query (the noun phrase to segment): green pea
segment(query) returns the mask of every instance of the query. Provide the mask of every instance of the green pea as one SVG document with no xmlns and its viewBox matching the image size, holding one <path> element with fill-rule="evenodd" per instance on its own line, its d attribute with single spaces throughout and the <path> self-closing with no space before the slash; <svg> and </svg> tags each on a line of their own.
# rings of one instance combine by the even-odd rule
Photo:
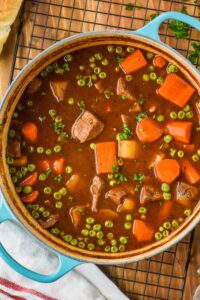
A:
<svg viewBox="0 0 200 300">
<path fill-rule="evenodd" d="M 125 245 L 124 244 L 120 244 L 118 248 L 120 252 L 123 252 L 125 249 Z"/>
<path fill-rule="evenodd" d="M 111 228 L 112 228 L 114 224 L 113 223 L 111 220 L 106 220 L 104 224 L 106 226 L 104 227 Z"/>
<path fill-rule="evenodd" d="M 170 148 L 169 151 L 170 156 L 173 157 L 174 157 L 177 151 L 176 149 L 172 148 Z"/>
<path fill-rule="evenodd" d="M 140 217 L 142 218 L 140 219 L 146 219 L 146 215 L 144 214 L 143 213 Z"/>
<path fill-rule="evenodd" d="M 189 104 L 187 104 L 183 109 L 183 111 L 187 112 L 190 111 L 191 108 Z"/>
<path fill-rule="evenodd" d="M 56 114 L 56 110 L 54 109 L 50 109 L 49 112 L 48 112 L 51 117 L 54 117 Z"/>
<path fill-rule="evenodd" d="M 169 64 L 167 68 L 168 73 L 174 73 L 178 72 L 178 67 L 172 64 Z"/>
<path fill-rule="evenodd" d="M 73 239 L 70 241 L 71 245 L 76 246 L 78 243 L 77 239 Z"/>
<path fill-rule="evenodd" d="M 124 227 L 127 231 L 128 230 L 132 228 L 132 223 L 130 222 L 126 222 L 124 223 Z"/>
<path fill-rule="evenodd" d="M 113 179 L 114 180 L 112 180 L 109 182 L 110 186 L 115 186 L 117 182 L 117 181 Z"/>
<path fill-rule="evenodd" d="M 122 244 L 126 244 L 128 241 L 126 237 L 125 236 L 121 236 L 119 239 L 120 243 Z"/>
<path fill-rule="evenodd" d="M 37 147 L 36 149 L 37 153 L 42 154 L 44 152 L 44 148 L 42 147 Z"/>
<path fill-rule="evenodd" d="M 86 229 L 82 229 L 81 232 L 82 235 L 87 236 L 89 235 L 89 231 Z"/>
<path fill-rule="evenodd" d="M 102 231 L 98 231 L 96 235 L 98 239 L 99 237 L 99 239 L 103 238 L 104 235 Z"/>
<path fill-rule="evenodd" d="M 123 166 L 124 163 L 122 159 L 120 157 L 117 162 L 118 166 Z"/>
<path fill-rule="evenodd" d="M 40 207 L 39 204 L 34 204 L 32 207 L 34 211 L 38 211 Z"/>
<path fill-rule="evenodd" d="M 32 100 L 28 100 L 26 103 L 27 103 L 27 106 L 32 107 L 33 105 L 33 101 Z"/>
<path fill-rule="evenodd" d="M 32 214 L 33 218 L 38 219 L 40 216 L 38 212 L 36 211 L 32 211 L 31 216 Z"/>
<path fill-rule="evenodd" d="M 20 186 L 19 186 L 15 188 L 16 192 L 19 193 L 22 191 L 22 187 Z"/>
<path fill-rule="evenodd" d="M 107 76 L 106 72 L 100 72 L 99 75 L 100 78 L 103 79 L 107 77 Z"/>
<path fill-rule="evenodd" d="M 27 208 L 30 212 L 32 209 L 32 204 L 28 204 L 27 207 Z"/>
<path fill-rule="evenodd" d="M 10 174 L 15 174 L 17 170 L 15 169 L 17 168 L 12 167 L 10 169 L 9 168 Z"/>
<path fill-rule="evenodd" d="M 52 150 L 50 149 L 46 149 L 45 152 L 46 155 L 51 155 L 52 154 Z"/>
<path fill-rule="evenodd" d="M 185 112 L 181 110 L 181 111 L 178 112 L 178 119 L 184 119 L 185 117 Z"/>
<path fill-rule="evenodd" d="M 69 235 L 65 235 L 62 237 L 64 241 L 69 242 L 71 242 L 73 238 L 72 235 L 68 234 Z"/>
<path fill-rule="evenodd" d="M 171 193 L 167 192 L 163 192 L 163 199 L 167 201 L 170 200 L 171 200 Z"/>
<path fill-rule="evenodd" d="M 95 57 L 93 56 L 89 58 L 89 62 L 94 62 L 95 61 Z"/>
<path fill-rule="evenodd" d="M 96 53 L 95 52 L 94 58 L 95 56 L 96 60 L 100 61 L 101 59 L 102 61 L 103 57 L 102 53 L 98 53 L 100 52 Z"/>
<path fill-rule="evenodd" d="M 112 239 L 110 242 L 112 246 L 116 246 L 117 244 L 117 240 L 116 239 Z"/>
<path fill-rule="evenodd" d="M 157 118 L 158 123 L 159 122 L 163 122 L 165 119 L 164 115 L 158 115 Z"/>
<path fill-rule="evenodd" d="M 126 75 L 125 79 L 127 80 L 125 81 L 129 81 L 127 82 L 132 81 L 133 77 L 132 75 Z"/>
<path fill-rule="evenodd" d="M 177 113 L 173 111 L 173 112 L 170 113 L 170 118 L 175 119 L 177 118 Z"/>
<path fill-rule="evenodd" d="M 83 247 L 84 249 L 86 245 L 85 244 L 83 241 L 81 241 L 78 243 L 78 247 L 83 249 Z"/>
<path fill-rule="evenodd" d="M 66 56 L 65 54 L 64 60 L 70 62 L 74 59 L 73 58 L 71 54 L 67 54 Z"/>
<path fill-rule="evenodd" d="M 14 112 L 13 117 L 15 119 L 19 117 L 19 113 L 18 112 Z"/>
<path fill-rule="evenodd" d="M 85 227 L 89 230 L 93 227 L 89 224 L 86 224 Z"/>
<path fill-rule="evenodd" d="M 90 63 L 90 68 L 94 69 L 96 66 L 96 64 L 94 63 Z"/>
<path fill-rule="evenodd" d="M 107 177 L 110 181 L 113 177 L 113 174 L 108 174 Z"/>
<path fill-rule="evenodd" d="M 103 59 L 101 62 L 102 65 L 107 66 L 108 64 L 109 63 L 107 59 Z"/>
<path fill-rule="evenodd" d="M 99 74 L 101 72 L 101 68 L 99 67 L 95 67 L 94 69 L 94 73 L 97 74 Z"/>
<path fill-rule="evenodd" d="M 194 115 L 192 111 L 188 111 L 190 112 L 186 112 L 186 118 L 191 119 L 195 116 Z"/>
<path fill-rule="evenodd" d="M 184 212 L 185 217 L 186 216 L 190 216 L 192 211 L 190 210 L 192 209 L 186 209 Z"/>
<path fill-rule="evenodd" d="M 40 208 L 39 206 L 39 212 L 42 212 L 42 214 L 45 210 L 45 208 L 41 206 Z"/>
<path fill-rule="evenodd" d="M 154 54 L 153 56 L 153 53 L 148 52 L 146 55 L 147 59 L 149 59 L 153 58 Z"/>
<path fill-rule="evenodd" d="M 98 245 L 101 246 L 103 246 L 105 244 L 105 240 L 103 239 L 99 239 L 98 241 Z"/>
<path fill-rule="evenodd" d="M 156 79 L 156 83 L 160 85 L 162 85 L 164 80 L 162 76 L 161 78 L 160 76 Z"/>
<path fill-rule="evenodd" d="M 59 68 L 55 69 L 55 73 L 58 74 L 62 74 L 60 75 L 64 74 L 65 70 L 63 68 L 57 67 Z"/>
<path fill-rule="evenodd" d="M 26 175 L 27 171 L 28 173 L 28 168 L 26 167 L 21 167 L 21 172 L 23 176 Z"/>
<path fill-rule="evenodd" d="M 28 146 L 27 150 L 28 150 L 29 153 L 33 153 L 35 150 L 36 149 L 32 146 Z"/>
<path fill-rule="evenodd" d="M 166 183 L 162 183 L 161 188 L 162 191 L 165 192 L 169 192 L 171 187 L 170 186 L 170 185 Z"/>
<path fill-rule="evenodd" d="M 163 232 L 164 231 L 164 227 L 160 226 L 159 229 L 160 232 Z"/>
<path fill-rule="evenodd" d="M 113 53 L 115 49 L 113 45 L 108 45 L 107 48 L 108 52 L 112 53 L 112 51 Z"/>
<path fill-rule="evenodd" d="M 60 200 L 62 196 L 59 192 L 55 192 L 53 195 L 56 200 Z"/>
<path fill-rule="evenodd" d="M 59 193 L 62 195 L 66 195 L 67 193 L 67 188 L 63 187 L 59 190 Z"/>
<path fill-rule="evenodd" d="M 24 176 L 23 175 L 19 169 L 16 173 L 16 177 L 19 179 L 20 179 Z"/>
<path fill-rule="evenodd" d="M 73 105 L 75 101 L 73 97 L 70 97 L 70 99 L 69 97 L 67 101 L 69 105 Z"/>
<path fill-rule="evenodd" d="M 149 65 L 148 68 L 150 71 L 154 71 L 155 69 L 156 68 L 152 65 Z"/>
<path fill-rule="evenodd" d="M 50 216 L 50 212 L 48 210 L 44 210 L 46 211 L 42 212 L 42 214 L 44 218 L 48 218 Z"/>
<path fill-rule="evenodd" d="M 120 71 L 120 67 L 118 66 L 116 66 L 114 70 L 116 71 L 114 72 L 119 72 Z"/>
<path fill-rule="evenodd" d="M 181 224 L 184 220 L 183 218 L 179 218 L 178 220 Z"/>
<path fill-rule="evenodd" d="M 193 154 L 195 155 L 192 155 L 192 160 L 195 162 L 199 161 L 199 156 L 197 154 Z"/>
<path fill-rule="evenodd" d="M 161 240 L 163 236 L 162 233 L 158 232 L 156 232 L 155 235 L 154 235 L 156 240 Z"/>
<path fill-rule="evenodd" d="M 69 202 L 71 202 L 75 199 L 71 196 L 69 196 L 68 199 Z"/>
<path fill-rule="evenodd" d="M 130 46 L 127 46 L 126 50 L 129 54 L 130 53 L 134 52 L 134 48 Z"/>
<path fill-rule="evenodd" d="M 11 157 L 7 157 L 6 160 L 7 164 L 12 165 L 14 163 L 14 159 Z"/>
<path fill-rule="evenodd" d="M 65 169 L 65 172 L 68 174 L 72 173 L 72 167 L 71 166 L 67 166 Z"/>
<path fill-rule="evenodd" d="M 62 116 L 59 115 L 55 117 L 55 122 L 58 123 L 62 122 L 63 119 Z"/>
<path fill-rule="evenodd" d="M 133 220 L 133 216 L 131 214 L 127 214 L 125 217 L 126 221 L 132 221 Z"/>
<path fill-rule="evenodd" d="M 118 247 L 116 246 L 112 246 L 111 248 L 111 252 L 115 253 L 118 252 Z"/>
<path fill-rule="evenodd" d="M 56 147 L 55 145 L 53 149 L 55 153 L 59 153 L 62 149 L 63 148 L 59 145 L 56 145 Z"/>
<path fill-rule="evenodd" d="M 167 237 L 169 235 L 169 231 L 168 230 L 164 230 L 162 234 L 164 236 L 162 237 Z"/>
<path fill-rule="evenodd" d="M 79 68 L 81 71 L 85 70 L 85 66 L 84 65 L 80 65 Z"/>
<path fill-rule="evenodd" d="M 96 220 L 92 217 L 88 217 L 86 220 L 86 223 L 91 224 L 93 224 L 95 221 Z"/>
<path fill-rule="evenodd" d="M 96 231 L 94 230 L 90 230 L 89 232 L 89 236 L 92 237 L 96 236 Z"/>
<path fill-rule="evenodd" d="M 10 136 L 8 137 L 14 138 L 16 133 L 15 130 L 11 129 L 10 128 L 8 135 Z"/>
<path fill-rule="evenodd" d="M 17 183 L 18 179 L 16 176 L 13 176 L 12 178 L 12 182 L 15 183 Z"/>
<path fill-rule="evenodd" d="M 104 249 L 105 252 L 110 252 L 111 250 L 111 248 L 108 244 Z"/>
<path fill-rule="evenodd" d="M 63 205 L 64 204 L 60 201 L 57 201 L 55 205 L 55 206 L 57 209 L 61 209 Z"/>
<path fill-rule="evenodd" d="M 23 189 L 23 193 L 28 194 L 30 194 L 32 191 L 32 187 L 30 186 L 25 186 Z"/>
<path fill-rule="evenodd" d="M 151 80 L 156 80 L 157 78 L 157 76 L 155 72 L 151 72 L 150 75 L 149 75 Z"/>
<path fill-rule="evenodd" d="M 51 194 L 52 189 L 50 189 L 52 188 L 48 186 L 46 187 L 45 187 L 43 191 L 45 192 L 43 193 L 48 195 Z"/>
<path fill-rule="evenodd" d="M 109 238 L 110 240 L 113 239 L 114 236 L 112 232 L 111 232 L 107 233 L 108 240 Z"/>
<path fill-rule="evenodd" d="M 50 65 L 46 67 L 46 71 L 49 73 L 53 71 L 53 67 Z"/>
<path fill-rule="evenodd" d="M 143 207 L 140 207 L 138 210 L 139 213 L 142 214 L 146 214 L 147 212 L 147 208 Z"/>
<path fill-rule="evenodd" d="M 80 87 L 85 86 L 86 82 L 85 83 L 85 79 L 79 79 L 77 82 L 78 86 L 82 86 Z"/>
<path fill-rule="evenodd" d="M 43 173 L 39 175 L 39 181 L 45 181 L 47 178 L 46 174 Z"/>
<path fill-rule="evenodd" d="M 102 227 L 101 224 L 96 224 L 93 226 L 93 230 L 98 231 L 100 231 Z"/>
<path fill-rule="evenodd" d="M 22 111 L 24 109 L 24 105 L 21 103 L 19 103 L 17 107 L 19 111 Z"/>
<path fill-rule="evenodd" d="M 185 154 L 183 150 L 179 150 L 177 153 L 178 157 L 180 158 L 184 157 Z"/>
<path fill-rule="evenodd" d="M 148 82 L 150 79 L 148 74 L 143 74 L 143 77 L 142 77 L 145 82 Z"/>
<path fill-rule="evenodd" d="M 200 156 L 200 149 L 197 150 L 197 155 Z"/>
<path fill-rule="evenodd" d="M 166 229 L 170 229 L 171 227 L 171 223 L 169 222 L 165 222 L 164 224 L 163 222 L 163 227 Z"/>
<path fill-rule="evenodd" d="M 117 54 L 121 54 L 123 51 L 122 47 L 121 46 L 117 46 L 115 50 L 115 51 Z"/>
<path fill-rule="evenodd" d="M 92 243 L 88 243 L 87 245 L 87 249 L 90 251 L 94 250 L 95 249 L 95 245 Z"/>
<path fill-rule="evenodd" d="M 164 142 L 169 143 L 173 140 L 173 137 L 170 135 L 165 135 L 164 138 Z"/>
<path fill-rule="evenodd" d="M 94 150 L 96 149 L 96 144 L 95 143 L 91 143 L 90 146 L 91 149 Z"/>
<path fill-rule="evenodd" d="M 179 224 L 178 220 L 174 219 L 172 222 L 172 226 L 175 228 L 176 228 L 180 225 Z"/>
</svg>

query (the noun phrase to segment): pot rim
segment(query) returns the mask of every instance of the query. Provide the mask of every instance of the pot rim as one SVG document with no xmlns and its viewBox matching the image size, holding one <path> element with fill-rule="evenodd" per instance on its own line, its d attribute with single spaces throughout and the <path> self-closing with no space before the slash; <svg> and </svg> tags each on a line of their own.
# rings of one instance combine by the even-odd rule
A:
<svg viewBox="0 0 200 300">
<path fill-rule="evenodd" d="M 119 253 L 115 254 L 108 253 L 108 257 L 104 252 L 100 257 L 96 255 L 98 252 L 83 254 L 83 249 L 79 253 L 74 246 L 65 248 L 57 245 L 48 238 L 49 233 L 45 238 L 38 230 L 40 226 L 35 224 L 35 227 L 26 220 L 24 215 L 18 211 L 11 199 L 10 192 L 7 191 L 9 187 L 6 176 L 5 179 L 1 178 L 0 183 L 4 196 L 6 202 L 12 212 L 18 220 L 32 236 L 56 252 L 60 253 L 75 259 L 102 264 L 117 264 L 127 262 L 133 262 L 150 257 L 164 251 L 179 241 L 194 228 L 200 219 L 200 202 L 196 207 L 193 213 L 177 230 L 162 241 L 153 243 L 140 249 L 124 252 L 129 255 L 122 255 L 119 259 Z M 197 91 L 200 80 L 198 71 L 181 55 L 177 51 L 166 45 L 153 39 L 140 35 L 131 31 L 113 30 L 108 30 L 106 31 L 102 31 L 78 34 L 60 41 L 51 46 L 39 54 L 29 63 L 22 69 L 7 91 L 0 105 L 0 119 L 2 123 L 4 122 L 7 110 L 9 108 L 9 100 L 13 99 L 12 92 L 16 90 L 22 82 L 26 74 L 31 73 L 36 65 L 50 54 L 54 53 L 62 46 L 66 46 L 81 41 L 85 41 L 92 39 L 103 38 L 105 41 L 105 38 L 114 39 L 115 43 L 119 43 L 118 37 L 122 40 L 127 40 L 129 44 L 134 41 L 136 43 L 146 44 L 156 51 L 162 51 L 172 59 L 179 62 L 189 72 L 191 80 L 194 80 L 193 85 L 197 80 Z M 3 159 L 5 152 L 1 143 L 0 148 L 0 161 L 1 165 L 0 169 L 0 173 L 4 175 Z M 132 252 L 138 252 L 138 254 L 131 256 Z M 49 64 L 49 58 L 46 64 Z M 37 73 L 39 73 L 38 68 L 37 69 Z M 70 51 L 65 52 L 69 53 Z M 44 65 L 43 63 L 42 70 Z"/>
</svg>

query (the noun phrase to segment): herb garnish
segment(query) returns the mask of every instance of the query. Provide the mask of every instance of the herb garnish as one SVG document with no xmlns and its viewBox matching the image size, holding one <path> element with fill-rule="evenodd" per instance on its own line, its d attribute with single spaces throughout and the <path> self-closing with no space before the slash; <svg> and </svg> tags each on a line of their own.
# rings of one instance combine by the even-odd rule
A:
<svg viewBox="0 0 200 300">
<path fill-rule="evenodd" d="M 86 108 L 85 102 L 85 101 L 86 100 L 82 99 L 79 104 L 80 109 L 83 113 L 85 110 L 85 106 Z"/>
<path fill-rule="evenodd" d="M 187 24 L 181 21 L 174 20 L 169 23 L 169 27 L 174 34 L 177 39 L 181 39 L 188 38 L 189 34 L 189 32 L 190 26 Z M 187 8 L 184 6 L 183 6 L 181 11 L 182 13 L 187 14 Z"/>
<path fill-rule="evenodd" d="M 140 184 L 136 184 L 135 189 L 135 191 L 139 191 L 140 188 L 142 184 L 145 177 L 145 175 L 141 173 L 135 173 L 133 176 L 133 180 L 136 181 L 140 182 L 138 183 Z"/>
<path fill-rule="evenodd" d="M 110 89 L 106 89 L 105 88 L 104 93 L 105 98 L 109 100 L 112 95 L 114 95 L 114 94 Z"/>
<path fill-rule="evenodd" d="M 112 170 L 114 178 L 118 180 L 117 183 L 118 184 L 123 182 L 127 182 L 128 179 L 127 178 L 122 172 L 119 172 L 119 168 L 120 170 L 119 166 L 115 165 L 113 165 L 112 168 Z"/>
<path fill-rule="evenodd" d="M 116 57 L 115 61 L 116 59 L 116 62 L 121 62 L 125 59 L 122 57 Z"/>
<path fill-rule="evenodd" d="M 56 122 L 52 124 L 52 127 L 55 133 L 60 134 L 61 133 L 61 129 L 65 128 L 65 124 L 61 122 Z"/>
<path fill-rule="evenodd" d="M 148 20 L 147 23 L 151 22 L 153 20 L 157 17 L 158 17 L 159 14 L 157 13 L 152 14 L 150 15 Z"/>
<path fill-rule="evenodd" d="M 123 126 L 123 132 L 121 133 L 119 133 L 119 138 L 122 140 L 130 139 L 132 137 L 132 133 L 129 127 L 128 128 L 128 124 L 124 123 Z"/>
<path fill-rule="evenodd" d="M 192 64 L 199 66 L 200 66 L 200 43 L 192 43 L 192 46 L 194 50 L 195 51 L 191 50 L 190 49 L 189 54 L 188 58 Z"/>
<path fill-rule="evenodd" d="M 136 121 L 139 122 L 143 119 L 146 118 L 148 118 L 148 116 L 146 112 L 141 112 L 137 114 L 135 118 Z"/>
<path fill-rule="evenodd" d="M 140 3 L 136 3 L 135 5 L 130 3 L 129 2 L 126 6 L 126 10 L 128 11 L 132 11 L 134 7 L 137 9 L 142 9 L 143 7 L 144 6 Z"/>
<path fill-rule="evenodd" d="M 62 180 L 62 175 L 56 175 L 58 176 L 54 177 L 54 180 L 58 183 L 60 183 Z"/>
<path fill-rule="evenodd" d="M 49 167 L 45 173 L 47 177 L 52 173 L 52 171 Z"/>
</svg>

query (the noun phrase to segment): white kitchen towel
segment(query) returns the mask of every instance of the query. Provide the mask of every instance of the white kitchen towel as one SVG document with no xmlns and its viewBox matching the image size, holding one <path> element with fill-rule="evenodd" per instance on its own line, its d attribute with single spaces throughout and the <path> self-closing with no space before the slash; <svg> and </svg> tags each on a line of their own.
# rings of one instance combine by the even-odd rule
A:
<svg viewBox="0 0 200 300">
<path fill-rule="evenodd" d="M 12 269 L 0 259 L 0 299 L 3 300 L 57 300 L 103 300 L 107 299 L 112 300 L 128 300 L 128 298 L 102 273 L 98 267 L 93 264 L 82 264 L 55 282 L 46 284 L 35 282 L 20 275 Z M 56 256 L 48 250 L 40 245 L 34 238 L 30 236 L 19 226 L 9 221 L 6 221 L 0 225 L 0 241 L 7 250 L 18 262 L 32 270 L 42 274 L 49 274 L 56 269 L 57 263 L 58 261 Z"/>
<path fill-rule="evenodd" d="M 200 300 L 200 284 L 197 288 L 193 298 L 193 300 Z"/>
</svg>

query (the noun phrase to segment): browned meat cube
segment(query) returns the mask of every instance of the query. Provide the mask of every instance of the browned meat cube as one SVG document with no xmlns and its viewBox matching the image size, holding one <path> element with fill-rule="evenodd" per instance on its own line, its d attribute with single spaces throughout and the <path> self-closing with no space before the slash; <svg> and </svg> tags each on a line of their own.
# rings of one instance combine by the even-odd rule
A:
<svg viewBox="0 0 200 300">
<path fill-rule="evenodd" d="M 45 229 L 47 229 L 53 226 L 58 222 L 59 216 L 58 214 L 54 214 L 52 215 L 46 220 L 38 219 L 40 220 L 38 220 L 41 226 Z"/>
<path fill-rule="evenodd" d="M 191 200 L 192 200 L 197 196 L 198 192 L 198 188 L 189 184 L 188 184 L 184 182 L 179 181 L 177 184 L 176 191 L 176 200 L 181 204 L 185 206 L 191 205 L 190 204 Z"/>
<path fill-rule="evenodd" d="M 31 94 L 37 92 L 42 84 L 42 80 L 38 78 L 34 78 L 30 83 L 27 88 L 27 92 Z"/>
<path fill-rule="evenodd" d="M 104 129 L 104 125 L 102 121 L 101 121 L 89 111 L 84 111 L 75 121 L 75 122 L 72 127 L 71 132 L 73 138 L 77 139 L 82 143 L 84 142 L 92 139 L 99 135 L 103 130 Z"/>
<path fill-rule="evenodd" d="M 91 191 L 93 199 L 92 202 L 92 206 L 91 210 L 96 212 L 97 210 L 98 201 L 102 191 L 105 186 L 105 184 L 102 178 L 98 176 L 95 176 L 93 179 L 93 180 L 92 184 L 90 188 L 90 193 Z"/>
<path fill-rule="evenodd" d="M 68 81 L 64 80 L 60 81 L 50 81 L 50 87 L 54 96 L 58 102 L 62 101 L 66 99 L 66 94 L 68 85 Z"/>
<path fill-rule="evenodd" d="M 165 154 L 161 152 L 159 153 L 154 153 L 151 159 L 150 158 L 149 167 L 150 168 L 156 167 L 154 166 L 163 159 L 165 158 Z"/>
<path fill-rule="evenodd" d="M 140 202 L 141 204 L 145 204 L 149 202 L 157 201 L 162 199 L 162 192 L 155 187 L 156 186 L 150 185 L 146 185 L 142 187 L 140 194 Z"/>
<path fill-rule="evenodd" d="M 7 156 L 9 156 L 17 158 L 21 157 L 21 145 L 19 141 L 15 140 L 13 141 L 9 141 L 7 145 L 7 149 L 6 152 Z"/>
<path fill-rule="evenodd" d="M 136 97 L 130 93 L 126 87 L 125 80 L 124 78 L 120 77 L 117 82 L 117 87 L 116 91 L 117 95 L 122 96 L 129 100 L 135 101 L 136 99 Z"/>
<path fill-rule="evenodd" d="M 110 190 L 105 194 L 105 198 L 108 199 L 109 199 L 115 203 L 115 204 L 119 205 L 124 198 L 128 195 L 128 191 L 122 186 L 119 186 L 115 187 Z"/>
</svg>

